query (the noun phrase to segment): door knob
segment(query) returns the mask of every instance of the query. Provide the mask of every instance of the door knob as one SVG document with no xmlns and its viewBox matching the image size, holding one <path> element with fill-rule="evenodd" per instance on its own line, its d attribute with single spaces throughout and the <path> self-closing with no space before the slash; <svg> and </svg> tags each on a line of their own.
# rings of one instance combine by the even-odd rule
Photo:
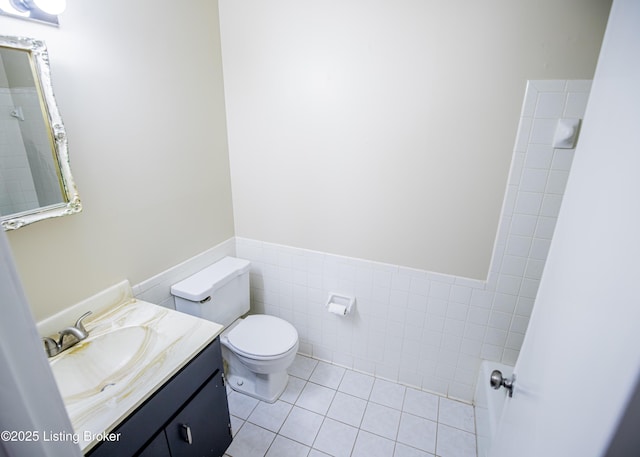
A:
<svg viewBox="0 0 640 457">
<path fill-rule="evenodd" d="M 508 391 L 509 398 L 513 396 L 513 388 L 515 381 L 515 375 L 512 375 L 511 378 L 505 378 L 500 370 L 495 370 L 491 373 L 490 380 L 490 384 L 492 388 L 497 390 L 503 387 Z"/>
</svg>

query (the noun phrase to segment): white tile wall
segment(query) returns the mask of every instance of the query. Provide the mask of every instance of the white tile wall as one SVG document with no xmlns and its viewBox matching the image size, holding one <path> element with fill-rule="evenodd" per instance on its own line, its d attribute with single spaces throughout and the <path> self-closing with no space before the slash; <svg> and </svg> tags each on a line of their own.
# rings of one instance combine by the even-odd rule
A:
<svg viewBox="0 0 640 457">
<path fill-rule="evenodd" d="M 6 88 L 0 88 L 0 129 L 3 133 L 0 137 L 0 192 L 0 214 L 5 215 L 25 211 L 39 206 L 35 187 L 22 136 L 21 126 L 24 122 L 9 115 L 16 106 L 13 96 L 13 91 Z"/>
<path fill-rule="evenodd" d="M 558 118 L 583 118 L 592 81 L 584 80 L 553 80 L 548 81 L 529 81 L 526 92 L 505 202 L 503 207 L 502 220 L 495 248 L 488 284 L 496 284 L 491 313 L 506 312 L 510 320 L 508 328 L 506 322 L 497 320 L 489 321 L 487 335 L 495 333 L 494 329 L 506 330 L 506 338 L 502 347 L 501 361 L 508 364 L 515 363 L 524 335 L 546 259 L 574 154 L 574 149 L 554 149 L 551 144 Z M 485 336 L 483 351 L 500 352 L 495 341 L 491 341 Z"/>
<path fill-rule="evenodd" d="M 532 310 L 574 152 L 551 147 L 557 117 L 583 117 L 591 81 L 528 81 L 503 209 L 488 279 L 481 281 L 313 251 L 242 238 L 231 239 L 202 254 L 134 287 L 134 294 L 140 298 L 174 308 L 170 285 L 227 255 L 235 255 L 252 261 L 252 311 L 280 316 L 294 324 L 300 334 L 300 352 L 328 362 L 468 402 L 472 400 L 477 372 L 482 359 L 515 364 Z M 326 312 L 324 306 L 331 292 L 356 296 L 357 304 L 353 314 L 343 318 Z"/>
<path fill-rule="evenodd" d="M 48 130 L 44 121 L 39 95 L 35 87 L 15 87 L 11 89 L 14 106 L 21 106 L 24 116 L 24 120 L 18 122 L 21 133 L 20 144 L 24 137 L 24 148 L 28 162 L 30 173 L 33 177 L 28 184 L 31 188 L 35 188 L 35 192 L 37 196 L 36 205 L 31 207 L 46 206 L 61 202 L 62 198 L 57 169 L 51 149 L 51 137 L 46 133 Z"/>
</svg>

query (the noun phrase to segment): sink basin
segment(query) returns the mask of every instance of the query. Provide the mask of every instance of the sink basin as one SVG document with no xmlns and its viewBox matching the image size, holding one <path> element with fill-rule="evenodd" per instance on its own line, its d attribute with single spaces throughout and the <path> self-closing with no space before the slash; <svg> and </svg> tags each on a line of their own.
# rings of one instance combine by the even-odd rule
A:
<svg viewBox="0 0 640 457">
<path fill-rule="evenodd" d="M 59 389 L 63 398 L 67 401 L 97 394 L 110 389 L 117 389 L 121 381 L 128 376 L 144 356 L 147 349 L 155 338 L 156 334 L 154 330 L 143 326 L 132 326 L 122 328 L 86 339 L 51 360 L 51 367 Z"/>
</svg>

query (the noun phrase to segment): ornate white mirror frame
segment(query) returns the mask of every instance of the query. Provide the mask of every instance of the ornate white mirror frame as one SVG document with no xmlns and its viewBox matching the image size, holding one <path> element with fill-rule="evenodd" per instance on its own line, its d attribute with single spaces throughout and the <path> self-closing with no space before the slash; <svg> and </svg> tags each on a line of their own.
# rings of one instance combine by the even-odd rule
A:
<svg viewBox="0 0 640 457">
<path fill-rule="evenodd" d="M 17 213 L 0 216 L 0 223 L 5 230 L 13 230 L 41 220 L 73 214 L 82 211 L 82 205 L 71 171 L 69 160 L 66 134 L 54 95 L 51 80 L 48 52 L 43 41 L 24 37 L 0 36 L 0 47 L 24 51 L 28 57 L 33 74 L 36 89 L 39 94 L 40 104 L 45 121 L 46 133 L 50 144 L 60 188 L 60 202 L 25 210 Z M 14 111 L 9 114 L 14 117 L 19 117 L 22 113 Z M 0 185 L 0 192 L 4 191 Z"/>
</svg>

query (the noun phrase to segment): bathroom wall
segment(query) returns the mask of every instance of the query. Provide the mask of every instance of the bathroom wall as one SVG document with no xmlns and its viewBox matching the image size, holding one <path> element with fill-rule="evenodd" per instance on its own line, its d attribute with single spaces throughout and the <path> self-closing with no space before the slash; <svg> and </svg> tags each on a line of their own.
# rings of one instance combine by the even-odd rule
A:
<svg viewBox="0 0 640 457">
<path fill-rule="evenodd" d="M 510 160 L 498 144 L 486 149 L 486 138 L 498 138 L 511 146 L 525 77 L 590 77 L 609 3 L 603 1 L 517 5 L 506 2 L 488 5 L 481 11 L 461 10 L 462 3 L 448 3 L 434 14 L 422 2 L 347 4 L 355 8 L 340 10 L 345 1 L 315 5 L 311 17 L 342 17 L 345 22 L 333 30 L 334 39 L 327 48 L 324 30 L 306 26 L 299 2 L 223 3 L 223 27 L 234 27 L 228 10 L 243 5 L 275 22 L 275 27 L 240 28 L 247 46 L 258 41 L 279 44 L 291 54 L 256 53 L 254 61 L 268 63 L 275 73 L 268 78 L 250 72 L 228 81 L 235 99 L 228 109 L 231 135 L 239 142 L 244 134 L 261 142 L 248 155 L 243 147 L 235 147 L 234 204 L 232 208 L 221 63 L 217 2 L 198 1 L 185 10 L 179 2 L 70 1 L 56 28 L 0 16 L 3 33 L 44 39 L 49 46 L 55 93 L 67 128 L 72 166 L 84 205 L 82 214 L 38 223 L 8 234 L 22 281 L 38 320 L 125 278 L 136 285 L 234 236 L 234 209 L 239 236 L 444 272 L 461 269 L 457 274 L 485 279 Z M 298 78 L 301 86 L 252 85 L 259 92 L 245 92 L 254 102 L 239 121 L 238 82 L 256 77 L 262 82 L 282 80 L 280 71 L 292 55 L 322 58 L 326 50 L 363 50 L 357 38 L 362 31 L 376 55 L 391 57 L 388 72 L 376 66 L 376 60 L 357 60 L 370 54 L 338 54 L 340 62 L 328 60 L 322 71 Z M 283 143 L 274 144 L 250 130 L 257 114 Z M 246 53 L 231 49 L 227 41 L 225 66 L 232 68 Z M 285 115 L 298 106 L 292 100 L 300 101 L 299 118 L 310 119 L 302 127 Z M 337 70 L 347 71 L 341 91 L 330 90 Z M 430 141 L 448 131 L 456 141 Z M 416 99 L 431 108 L 425 113 L 410 101 Z M 473 145 L 446 146 L 473 137 Z M 417 84 L 429 67 L 436 75 Z M 527 17 L 526 23 L 512 31 L 515 19 Z M 476 74 L 474 81 L 461 81 L 460 75 Z M 478 57 L 462 65 L 460 55 Z M 463 214 L 473 214 L 473 224 L 465 223 Z M 424 53 L 427 62 L 413 58 Z M 489 129 L 488 118 L 499 131 Z"/>
<path fill-rule="evenodd" d="M 221 63 L 217 1 L 193 0 L 187 9 L 178 1 L 69 0 L 67 10 L 61 15 L 59 28 L 0 16 L 2 34 L 26 36 L 45 40 L 49 49 L 54 90 L 67 131 L 72 168 L 84 207 L 78 215 L 40 222 L 7 234 L 35 319 L 40 320 L 124 279 L 135 285 L 234 236 Z"/>
<path fill-rule="evenodd" d="M 230 239 L 133 287 L 136 297 L 171 308 L 176 306 L 169 290 L 172 285 L 227 255 L 234 255 L 252 261 L 251 290 L 252 311 L 279 316 L 294 324 L 300 335 L 300 352 L 324 360 L 422 389 L 471 402 L 479 366 L 482 359 L 515 364 L 533 308 L 574 155 L 574 149 L 557 149 L 551 145 L 559 118 L 582 119 L 591 86 L 590 80 L 536 80 L 527 82 L 526 91 L 521 97 L 521 111 L 496 241 L 488 279 L 484 281 L 300 248 L 240 237 Z M 325 308 L 330 292 L 356 297 L 356 309 L 344 319 L 328 313 Z"/>
<path fill-rule="evenodd" d="M 399 1 L 337 0 L 319 2 L 292 0 L 220 0 L 222 47 L 236 233 L 239 237 L 483 280 L 487 279 L 526 79 L 592 78 L 610 4 L 608 0 L 524 1 L 492 0 L 488 2 L 403 0 Z"/>
<path fill-rule="evenodd" d="M 553 149 L 552 142 L 558 118 L 583 118 L 591 83 L 587 80 L 538 80 L 528 82 L 520 119 L 498 235 L 488 281 L 482 281 L 411 268 L 402 265 L 382 263 L 237 237 L 236 255 L 252 260 L 252 310 L 282 317 L 295 324 L 301 339 L 300 351 L 315 357 L 409 385 L 471 402 L 480 361 L 484 359 L 515 364 L 533 307 L 574 154 L 574 149 Z M 356 313 L 343 318 L 327 313 L 324 307 L 331 292 L 356 296 Z"/>
</svg>

